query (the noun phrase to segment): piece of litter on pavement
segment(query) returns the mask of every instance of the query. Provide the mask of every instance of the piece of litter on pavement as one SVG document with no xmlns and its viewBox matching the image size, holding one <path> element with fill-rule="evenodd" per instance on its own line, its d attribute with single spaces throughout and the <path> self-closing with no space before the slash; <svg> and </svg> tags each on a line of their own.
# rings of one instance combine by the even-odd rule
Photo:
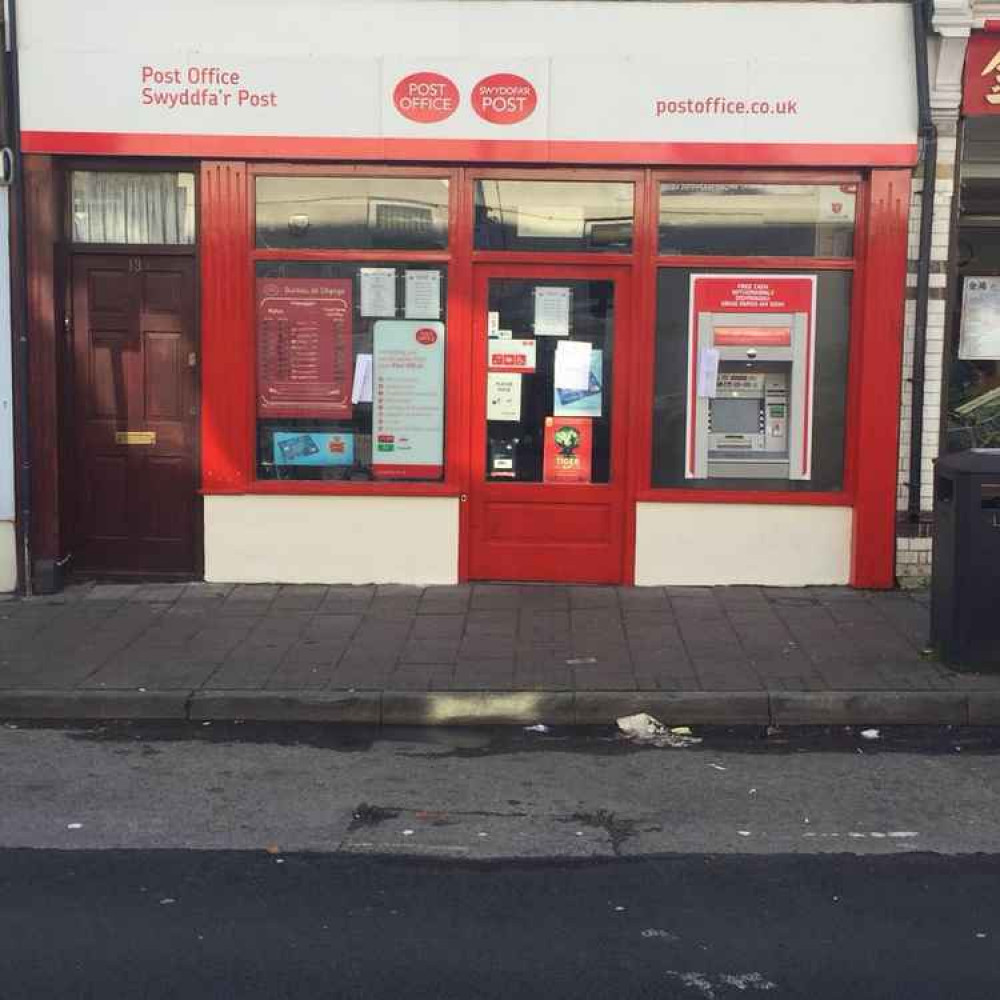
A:
<svg viewBox="0 0 1000 1000">
<path fill-rule="evenodd" d="M 411 836 L 415 833 L 413 829 L 405 829 L 401 832 L 403 836 Z"/>
<path fill-rule="evenodd" d="M 575 835 L 578 837 L 582 837 L 583 835 L 583 831 L 576 831 Z"/>
<path fill-rule="evenodd" d="M 737 833 L 742 837 L 747 837 L 751 836 L 750 831 L 744 830 L 738 830 Z"/>
<path fill-rule="evenodd" d="M 988 934 L 980 932 L 975 935 L 979 939 L 984 939 L 988 936 L 986 935 Z"/>
<path fill-rule="evenodd" d="M 648 743 L 654 746 L 678 748 L 690 746 L 701 742 L 701 738 L 691 735 L 690 727 L 682 726 L 667 728 L 657 719 L 647 713 L 639 713 L 618 718 L 616 724 L 625 737 L 640 742 Z"/>
<path fill-rule="evenodd" d="M 525 727 L 525 732 L 548 733 L 550 728 L 544 724 L 537 724 Z"/>
<path fill-rule="evenodd" d="M 478 837 L 481 838 L 485 838 L 489 835 L 485 832 L 481 831 L 479 832 L 478 833 Z"/>
<path fill-rule="evenodd" d="M 721 765 L 712 762 L 709 766 L 714 769 L 724 772 L 727 771 L 727 768 Z"/>
<path fill-rule="evenodd" d="M 590 656 L 586 657 L 570 658 L 565 661 L 567 665 L 576 665 L 593 664 L 598 662 L 596 657 Z"/>
<path fill-rule="evenodd" d="M 211 726 L 211 721 L 204 721 L 206 722 L 202 722 L 202 726 L 205 727 Z"/>
<path fill-rule="evenodd" d="M 867 740 L 875 740 L 879 738 L 881 732 L 876 728 L 872 728 L 868 729 L 862 730 L 860 735 Z"/>
<path fill-rule="evenodd" d="M 175 903 L 177 901 L 173 898 L 169 897 L 165 897 L 159 901 L 160 905 L 167 905 Z"/>
<path fill-rule="evenodd" d="M 615 909 L 616 912 L 623 912 L 625 911 L 625 907 L 623 906 L 616 906 Z"/>
<path fill-rule="evenodd" d="M 756 787 L 748 789 L 750 790 L 748 794 L 752 796 L 757 794 L 757 789 Z"/>
<path fill-rule="evenodd" d="M 146 692 L 146 688 L 144 687 L 139 687 L 137 690 L 140 692 Z"/>
<path fill-rule="evenodd" d="M 284 863 L 284 859 L 282 858 L 277 858 L 276 860 L 276 864 L 282 864 Z"/>
<path fill-rule="evenodd" d="M 72 830 L 78 830 L 82 828 L 82 823 L 76 822 L 67 824 L 67 829 Z"/>
</svg>

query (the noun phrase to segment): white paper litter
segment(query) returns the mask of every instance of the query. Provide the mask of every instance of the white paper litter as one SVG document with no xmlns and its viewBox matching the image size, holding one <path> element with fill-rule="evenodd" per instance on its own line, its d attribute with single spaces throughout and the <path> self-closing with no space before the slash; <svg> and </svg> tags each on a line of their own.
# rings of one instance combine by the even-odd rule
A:
<svg viewBox="0 0 1000 1000">
<path fill-rule="evenodd" d="M 683 726 L 669 728 L 647 713 L 639 713 L 617 719 L 618 728 L 626 738 L 660 747 L 682 748 L 700 743 L 701 739 L 692 735 L 689 727 Z"/>
</svg>

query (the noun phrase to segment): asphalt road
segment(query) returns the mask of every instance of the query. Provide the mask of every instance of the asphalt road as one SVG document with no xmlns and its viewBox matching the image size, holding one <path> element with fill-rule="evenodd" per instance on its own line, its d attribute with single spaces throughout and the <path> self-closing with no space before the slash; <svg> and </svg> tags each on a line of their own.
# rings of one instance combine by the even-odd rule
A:
<svg viewBox="0 0 1000 1000">
<path fill-rule="evenodd" d="M 1000 988 L 997 953 L 999 864 L 996 858 L 887 857 L 691 856 L 591 862 L 489 865 L 234 852 L 5 852 L 0 857 L 0 995 L 6 1000 L 46 998 L 302 998 L 546 998 L 634 998 L 724 1000 L 734 997 L 907 1000 L 994 1000 Z"/>
<path fill-rule="evenodd" d="M 680 749 L 642 749 L 605 733 L 460 731 L 376 732 L 297 727 L 84 725 L 52 728 L 0 725 L 0 998 L 393 998 L 635 998 L 724 1000 L 762 995 L 820 1000 L 993 1000 L 1000 995 L 1000 733 L 983 730 L 884 730 L 872 739 L 847 731 L 699 733 L 705 741 Z"/>
</svg>

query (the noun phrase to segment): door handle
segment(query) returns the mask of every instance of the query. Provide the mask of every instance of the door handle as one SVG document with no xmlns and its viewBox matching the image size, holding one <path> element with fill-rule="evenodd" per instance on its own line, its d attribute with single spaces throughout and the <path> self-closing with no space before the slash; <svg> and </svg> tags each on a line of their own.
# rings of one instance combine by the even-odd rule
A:
<svg viewBox="0 0 1000 1000">
<path fill-rule="evenodd" d="M 468 500 L 468 496 L 466 493 L 462 493 L 461 495 L 460 493 L 459 499 L 461 503 L 466 503 Z"/>
</svg>

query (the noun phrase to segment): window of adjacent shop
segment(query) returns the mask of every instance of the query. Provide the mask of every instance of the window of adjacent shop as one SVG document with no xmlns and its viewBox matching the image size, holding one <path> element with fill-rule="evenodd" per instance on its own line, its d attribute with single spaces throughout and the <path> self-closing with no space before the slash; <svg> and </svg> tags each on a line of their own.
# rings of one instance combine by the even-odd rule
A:
<svg viewBox="0 0 1000 1000">
<path fill-rule="evenodd" d="M 255 469 L 259 481 L 373 484 L 434 483 L 445 479 L 446 368 L 448 295 L 449 178 L 425 176 L 305 175 L 261 174 L 254 179 L 255 226 L 253 272 L 256 340 Z"/>
<path fill-rule="evenodd" d="M 951 326 L 953 332 L 947 354 L 947 403 L 944 420 L 944 451 L 1000 447 L 1000 260 L 1000 121 L 991 117 L 967 118 L 963 130 L 957 249 L 957 277 Z"/>
<path fill-rule="evenodd" d="M 654 379 L 651 454 L 652 488 L 796 494 L 835 493 L 845 488 L 845 442 L 858 181 L 816 183 L 693 183 L 666 181 L 660 184 L 658 211 Z"/>
<path fill-rule="evenodd" d="M 73 242 L 79 244 L 189 246 L 195 243 L 195 182 L 193 172 L 76 170 L 70 174 L 70 229 Z"/>
</svg>

